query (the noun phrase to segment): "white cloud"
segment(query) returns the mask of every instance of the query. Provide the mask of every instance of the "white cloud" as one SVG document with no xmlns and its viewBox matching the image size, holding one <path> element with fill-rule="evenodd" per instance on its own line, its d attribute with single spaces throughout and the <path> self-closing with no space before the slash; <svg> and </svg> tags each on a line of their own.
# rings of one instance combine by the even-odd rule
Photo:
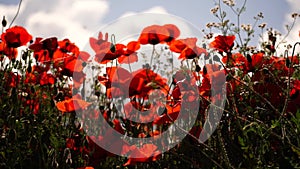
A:
<svg viewBox="0 0 300 169">
<path fill-rule="evenodd" d="M 129 11 L 120 16 L 120 18 L 110 23 L 103 23 L 103 18 L 109 13 L 109 1 L 105 0 L 70 0 L 66 1 L 56 0 L 27 0 L 22 2 L 20 13 L 14 24 L 23 26 L 35 37 L 43 37 L 45 38 L 55 36 L 60 39 L 67 38 L 76 43 L 83 51 L 86 44 L 87 45 L 89 37 L 93 36 L 97 36 L 99 29 L 104 32 L 113 33 L 116 35 L 117 40 L 123 40 L 127 41 L 131 38 L 137 38 L 138 35 L 145 26 L 156 24 L 161 24 L 171 23 L 177 25 L 182 32 L 182 37 L 191 37 L 195 34 L 188 23 L 177 16 L 169 15 L 167 10 L 161 6 L 155 6 L 140 12 L 133 12 Z M 7 16 L 8 21 L 11 21 L 17 9 L 17 5 L 0 5 L 0 11 Z"/>
<path fill-rule="evenodd" d="M 104 0 L 70 0 L 66 1 L 56 0 L 47 0 L 43 1 L 37 0 L 28 0 L 23 2 L 20 13 L 14 25 L 16 24 L 24 26 L 35 37 L 39 36 L 42 37 L 48 37 L 55 36 L 61 39 L 65 38 L 69 38 L 71 41 L 76 43 L 79 47 L 83 47 L 88 41 L 88 39 L 92 34 L 96 30 L 103 24 L 101 22 L 103 18 L 107 13 L 109 9 L 109 5 L 108 1 Z M 9 21 L 11 21 L 17 9 L 17 5 L 0 5 L 0 9 L 7 17 Z"/>
</svg>

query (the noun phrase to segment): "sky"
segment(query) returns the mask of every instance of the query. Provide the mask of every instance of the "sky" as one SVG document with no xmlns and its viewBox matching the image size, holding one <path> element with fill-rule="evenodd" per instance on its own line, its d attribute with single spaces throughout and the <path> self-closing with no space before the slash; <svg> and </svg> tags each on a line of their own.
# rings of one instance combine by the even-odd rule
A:
<svg viewBox="0 0 300 169">
<path fill-rule="evenodd" d="M 209 11 L 215 6 L 214 0 L 189 0 L 185 1 L 163 0 L 153 0 L 149 1 L 135 0 L 57 0 L 23 0 L 20 12 L 14 24 L 23 26 L 35 37 L 48 37 L 55 36 L 62 39 L 68 38 L 80 47 L 84 47 L 87 43 L 90 36 L 94 36 L 102 28 L 109 25 L 120 18 L 132 14 L 138 14 L 147 12 L 154 13 L 168 14 L 179 17 L 200 30 L 205 28 L 206 23 L 218 21 Z M 245 13 L 241 17 L 242 23 L 251 24 L 254 22 L 253 17 L 260 12 L 264 12 L 264 19 L 261 21 L 267 23 L 267 27 L 272 27 L 280 32 L 284 35 L 286 32 L 285 25 L 291 23 L 291 13 L 295 12 L 300 13 L 300 4 L 299 0 L 248 0 Z M 15 15 L 19 1 L 17 0 L 0 0 L 0 16 L 5 15 L 9 23 Z M 300 23 L 298 19 L 295 26 L 287 40 L 293 42 L 300 41 L 299 37 Z M 131 25 L 120 26 L 113 30 L 125 31 L 129 32 L 134 30 L 135 23 Z M 232 15 L 230 9 L 224 7 L 228 12 L 228 18 L 234 20 L 237 18 Z M 161 18 L 157 17 L 152 21 L 144 20 L 143 24 L 155 22 Z M 239 6 L 242 0 L 236 0 L 237 6 Z"/>
</svg>

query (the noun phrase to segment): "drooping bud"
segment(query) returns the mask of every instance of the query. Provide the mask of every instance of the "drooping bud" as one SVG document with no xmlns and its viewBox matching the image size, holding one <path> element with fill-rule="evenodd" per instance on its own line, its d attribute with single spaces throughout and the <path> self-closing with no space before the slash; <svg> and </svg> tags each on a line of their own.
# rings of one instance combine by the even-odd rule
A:
<svg viewBox="0 0 300 169">
<path fill-rule="evenodd" d="M 2 22 L 2 26 L 5 27 L 6 27 L 7 23 L 6 18 L 5 20 L 5 16 L 3 16 Z"/>
</svg>

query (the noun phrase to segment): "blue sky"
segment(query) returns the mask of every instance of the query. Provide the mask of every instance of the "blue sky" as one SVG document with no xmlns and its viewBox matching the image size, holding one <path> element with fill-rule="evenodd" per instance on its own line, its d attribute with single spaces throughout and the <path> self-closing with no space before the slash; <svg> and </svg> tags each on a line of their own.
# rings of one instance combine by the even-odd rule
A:
<svg viewBox="0 0 300 169">
<path fill-rule="evenodd" d="M 55 36 L 62 38 L 68 37 L 80 46 L 84 45 L 83 36 L 86 40 L 88 35 L 95 34 L 101 27 L 117 19 L 122 16 L 132 13 L 141 13 L 145 12 L 160 13 L 166 13 L 181 17 L 196 26 L 200 30 L 205 28 L 205 23 L 217 21 L 215 17 L 210 13 L 210 9 L 215 6 L 213 0 L 190 0 L 186 1 L 162 0 L 125 0 L 68 0 L 64 1 L 58 0 L 23 0 L 23 2 L 19 16 L 14 24 L 25 26 L 33 36 L 40 36 L 44 37 Z M 242 22 L 246 24 L 254 23 L 253 16 L 260 12 L 264 12 L 264 20 L 261 22 L 266 22 L 268 27 L 272 27 L 278 30 L 284 34 L 285 32 L 284 25 L 290 23 L 290 14 L 294 12 L 300 13 L 300 3 L 296 0 L 247 0 L 246 11 L 242 17 Z M 18 0 L 0 0 L 0 14 L 6 16 L 9 22 L 11 21 L 17 9 Z M 298 32 L 300 29 L 300 24 L 298 21 L 288 40 L 294 41 L 299 40 Z M 230 15 L 231 12 L 228 8 L 229 18 L 234 20 L 235 18 Z M 241 0 L 236 0 L 238 7 L 240 4 Z"/>
</svg>

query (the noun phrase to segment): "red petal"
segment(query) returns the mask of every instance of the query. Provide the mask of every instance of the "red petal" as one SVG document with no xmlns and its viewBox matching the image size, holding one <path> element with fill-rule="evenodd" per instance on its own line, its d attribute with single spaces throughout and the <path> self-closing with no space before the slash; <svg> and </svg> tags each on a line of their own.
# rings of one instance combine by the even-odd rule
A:
<svg viewBox="0 0 300 169">
<path fill-rule="evenodd" d="M 121 64 L 128 64 L 133 63 L 138 61 L 138 57 L 136 53 L 133 53 L 128 56 L 126 55 L 123 55 L 118 58 L 118 62 Z"/>
</svg>

